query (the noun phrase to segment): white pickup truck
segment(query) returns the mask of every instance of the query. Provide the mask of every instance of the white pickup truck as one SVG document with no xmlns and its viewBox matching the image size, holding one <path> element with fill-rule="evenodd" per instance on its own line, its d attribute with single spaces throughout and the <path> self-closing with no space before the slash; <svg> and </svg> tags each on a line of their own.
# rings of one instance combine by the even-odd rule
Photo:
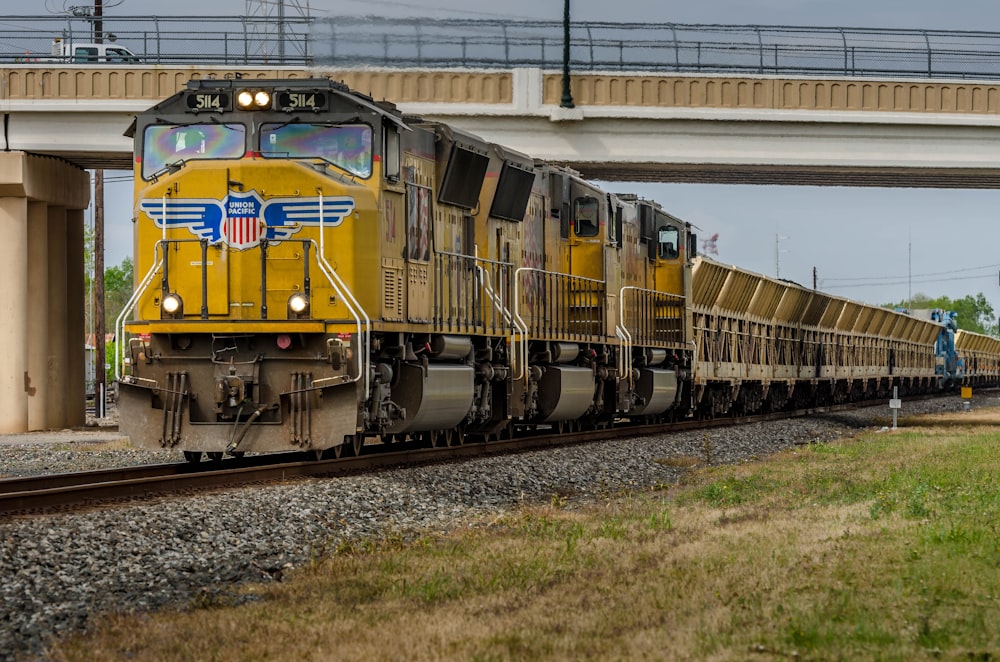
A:
<svg viewBox="0 0 1000 662">
<path fill-rule="evenodd" d="M 135 64 L 141 62 L 140 58 L 125 47 L 110 43 L 71 42 L 61 38 L 56 38 L 52 40 L 51 56 L 31 58 L 31 61 L 46 62 L 62 62 L 76 64 L 95 64 L 99 63 L 122 64 Z"/>
</svg>

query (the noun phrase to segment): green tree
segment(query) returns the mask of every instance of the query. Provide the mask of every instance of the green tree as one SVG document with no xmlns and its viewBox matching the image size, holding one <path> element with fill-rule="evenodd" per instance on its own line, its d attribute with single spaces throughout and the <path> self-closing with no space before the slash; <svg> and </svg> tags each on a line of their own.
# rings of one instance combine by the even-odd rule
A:
<svg viewBox="0 0 1000 662">
<path fill-rule="evenodd" d="M 109 332 L 115 332 L 114 326 L 115 322 L 133 293 L 133 273 L 134 269 L 132 259 L 126 256 L 120 265 L 105 269 L 105 297 L 106 327 Z"/>
<path fill-rule="evenodd" d="M 127 257 L 118 265 L 105 268 L 104 276 L 105 280 L 105 328 L 107 333 L 115 333 L 114 325 L 117 318 L 133 293 L 133 282 L 134 266 L 131 258 Z M 84 249 L 84 278 L 87 301 L 91 303 L 85 307 L 85 327 L 89 332 L 93 329 L 92 316 L 95 309 L 93 298 L 94 274 L 94 238 L 92 228 L 85 226 Z"/>
<path fill-rule="evenodd" d="M 995 336 L 1000 335 L 994 310 L 982 292 L 974 296 L 969 294 L 960 299 L 953 300 L 947 297 L 930 298 L 922 294 L 917 294 L 909 301 L 903 301 L 897 304 L 887 304 L 883 307 L 895 308 L 902 307 L 910 310 L 929 309 L 937 308 L 946 311 L 957 313 L 957 320 L 958 328 L 967 331 Z"/>
</svg>

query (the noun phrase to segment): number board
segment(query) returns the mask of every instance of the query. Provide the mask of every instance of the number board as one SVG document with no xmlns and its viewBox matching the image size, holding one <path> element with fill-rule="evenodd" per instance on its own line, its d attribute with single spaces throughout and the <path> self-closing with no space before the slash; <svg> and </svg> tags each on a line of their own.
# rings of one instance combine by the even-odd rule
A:
<svg viewBox="0 0 1000 662">
<path fill-rule="evenodd" d="M 327 109 L 327 96 L 325 93 L 313 91 L 280 91 L 277 96 L 277 104 L 279 109 L 286 110 L 298 110 L 321 111 Z"/>
<path fill-rule="evenodd" d="M 189 111 L 194 112 L 223 112 L 232 110 L 231 103 L 231 98 L 229 94 L 221 92 L 196 92 L 188 95 L 186 100 Z"/>
</svg>

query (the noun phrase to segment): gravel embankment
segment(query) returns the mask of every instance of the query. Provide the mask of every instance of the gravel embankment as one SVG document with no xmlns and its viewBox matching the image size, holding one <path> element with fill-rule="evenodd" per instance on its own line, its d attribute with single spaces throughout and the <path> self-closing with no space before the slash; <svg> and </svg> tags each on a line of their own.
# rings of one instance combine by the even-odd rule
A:
<svg viewBox="0 0 1000 662">
<path fill-rule="evenodd" d="M 190 604 L 194 600 L 229 596 L 235 583 L 272 580 L 269 572 L 300 563 L 344 541 L 394 532 L 404 534 L 457 527 L 471 519 L 566 494 L 572 503 L 677 480 L 683 470 L 655 462 L 671 456 L 705 457 L 705 432 L 668 434 L 430 466 L 388 470 L 374 475 L 303 481 L 110 507 L 86 512 L 19 518 L 0 523 L 0 660 L 40 656 L 50 637 L 84 628 L 90 616 L 99 612 L 145 610 Z M 712 463 L 747 462 L 796 444 L 835 439 L 889 420 L 888 408 L 883 407 L 709 432 Z M 46 445 L 6 439 L 0 443 L 0 475 L 6 477 L 177 460 L 180 453 L 98 449 L 97 434 L 114 439 L 108 432 L 89 430 L 76 435 L 91 438 L 75 443 L 70 432 Z M 905 414 L 962 409 L 959 397 L 905 404 Z M 978 395 L 976 408 L 1000 404 L 996 395 Z"/>
</svg>

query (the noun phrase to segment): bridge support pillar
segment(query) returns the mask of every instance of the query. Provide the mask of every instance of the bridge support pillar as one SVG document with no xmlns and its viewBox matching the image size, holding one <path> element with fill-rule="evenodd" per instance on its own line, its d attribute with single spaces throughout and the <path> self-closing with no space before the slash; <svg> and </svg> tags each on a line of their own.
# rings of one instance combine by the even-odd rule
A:
<svg viewBox="0 0 1000 662">
<path fill-rule="evenodd" d="M 91 198 L 88 172 L 56 158 L 36 156 L 22 152 L 1 152 L 0 157 L 0 303 L 0 344 L 5 358 L 0 363 L 0 434 L 81 425 L 85 416 L 83 264 L 83 212 Z"/>
<path fill-rule="evenodd" d="M 0 200 L 0 234 L 4 239 L 0 244 L 0 281 L 3 285 L 0 289 L 0 347 L 4 348 L 4 359 L 0 364 L 0 433 L 26 432 L 28 423 L 28 409 L 26 392 L 30 378 L 26 370 L 26 358 L 28 342 L 27 326 L 26 322 L 29 298 L 27 278 L 27 199 L 3 196 Z"/>
<path fill-rule="evenodd" d="M 67 280 L 66 220 L 67 216 L 65 206 L 49 206 L 47 215 L 48 235 L 47 255 L 48 273 L 48 291 L 44 301 L 39 303 L 48 306 L 48 329 L 46 386 L 49 392 L 46 426 L 49 429 L 66 427 L 67 397 L 67 347 L 69 342 L 66 288 Z M 85 342 L 80 342 L 80 351 L 85 351 Z"/>
<path fill-rule="evenodd" d="M 35 296 L 32 304 L 30 296 L 27 314 L 28 337 L 32 340 L 27 349 L 27 377 L 25 387 L 28 398 L 28 431 L 46 430 L 49 390 L 47 386 L 48 360 L 48 305 L 42 305 L 41 297 Z M 48 293 L 48 236 L 47 205 L 43 202 L 28 202 L 28 292 L 33 293 Z"/>
</svg>

